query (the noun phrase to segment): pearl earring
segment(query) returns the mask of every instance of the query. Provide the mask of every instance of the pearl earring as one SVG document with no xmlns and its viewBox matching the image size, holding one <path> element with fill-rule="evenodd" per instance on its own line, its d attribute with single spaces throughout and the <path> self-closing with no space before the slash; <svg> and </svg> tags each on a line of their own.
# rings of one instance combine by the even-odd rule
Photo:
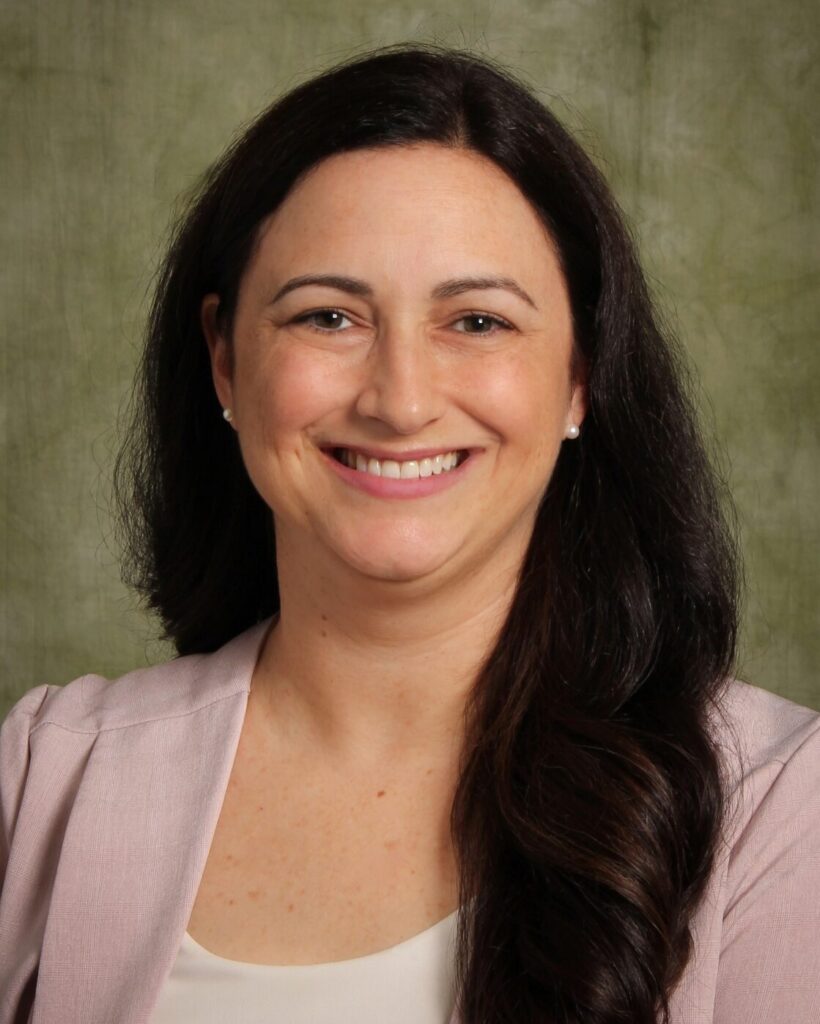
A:
<svg viewBox="0 0 820 1024">
<path fill-rule="evenodd" d="M 233 420 L 231 419 L 233 418 L 231 409 L 226 407 L 223 410 L 222 414 L 224 419 L 229 422 Z"/>
<path fill-rule="evenodd" d="M 566 436 L 571 439 L 575 439 L 579 436 L 580 430 L 578 426 L 573 424 L 568 427 Z"/>
</svg>

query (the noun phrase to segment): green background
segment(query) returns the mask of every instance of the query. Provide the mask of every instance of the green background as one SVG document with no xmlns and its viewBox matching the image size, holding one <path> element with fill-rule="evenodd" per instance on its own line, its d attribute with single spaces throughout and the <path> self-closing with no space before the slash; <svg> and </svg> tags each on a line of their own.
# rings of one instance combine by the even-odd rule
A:
<svg viewBox="0 0 820 1024">
<path fill-rule="evenodd" d="M 525 0 L 437 5 L 373 0 L 266 2 L 262 0 L 7 0 L 0 8 L 2 247 L 2 651 L 0 713 L 24 690 L 43 682 L 60 684 L 89 671 L 111 676 L 172 655 L 121 580 L 108 508 L 117 430 L 137 359 L 151 281 L 179 198 L 245 123 L 276 96 L 331 64 L 371 46 L 416 39 L 457 46 L 496 57 L 527 80 L 579 136 L 609 179 L 632 224 L 656 295 L 678 329 L 701 379 L 704 423 L 719 450 L 739 507 L 749 584 L 740 677 L 818 709 L 818 422 L 814 407 L 818 381 L 817 153 L 820 5 L 792 0 L 647 3 L 611 0 Z"/>
</svg>

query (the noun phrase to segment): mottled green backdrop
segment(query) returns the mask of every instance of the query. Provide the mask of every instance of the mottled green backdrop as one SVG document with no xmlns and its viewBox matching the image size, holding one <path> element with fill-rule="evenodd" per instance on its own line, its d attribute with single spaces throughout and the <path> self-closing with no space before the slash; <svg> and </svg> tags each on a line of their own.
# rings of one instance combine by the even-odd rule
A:
<svg viewBox="0 0 820 1024">
<path fill-rule="evenodd" d="M 820 4 L 798 0 L 660 0 L 502 0 L 450 3 L 446 14 L 433 3 L 380 0 L 231 0 L 6 0 L 0 7 L 2 250 L 2 706 L 38 682 L 62 683 L 90 670 L 111 676 L 172 653 L 153 639 L 157 629 L 121 584 L 108 507 L 117 424 L 137 358 L 149 284 L 178 198 L 244 123 L 277 95 L 334 62 L 367 47 L 405 40 L 435 41 L 493 55 L 521 74 L 580 136 L 609 177 L 635 229 L 657 295 L 676 324 L 702 380 L 705 423 L 723 450 L 741 516 L 749 583 L 741 677 L 819 709 L 817 602 L 818 572 L 817 268 L 818 40 Z"/>
</svg>

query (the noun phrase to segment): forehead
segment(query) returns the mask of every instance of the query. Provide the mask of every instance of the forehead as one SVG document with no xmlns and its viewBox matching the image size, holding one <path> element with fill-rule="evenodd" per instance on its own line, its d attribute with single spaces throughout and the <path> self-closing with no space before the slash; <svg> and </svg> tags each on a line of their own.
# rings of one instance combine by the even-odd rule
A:
<svg viewBox="0 0 820 1024">
<path fill-rule="evenodd" d="M 257 258 L 266 268 L 290 273 L 298 263 L 300 270 L 327 269 L 328 261 L 378 262 L 383 271 L 415 272 L 434 276 L 471 270 L 516 272 L 536 288 L 543 271 L 553 275 L 558 265 L 553 242 L 536 211 L 509 176 L 488 158 L 471 150 L 449 148 L 432 142 L 408 146 L 358 150 L 334 155 L 311 168 L 261 227 Z"/>
</svg>

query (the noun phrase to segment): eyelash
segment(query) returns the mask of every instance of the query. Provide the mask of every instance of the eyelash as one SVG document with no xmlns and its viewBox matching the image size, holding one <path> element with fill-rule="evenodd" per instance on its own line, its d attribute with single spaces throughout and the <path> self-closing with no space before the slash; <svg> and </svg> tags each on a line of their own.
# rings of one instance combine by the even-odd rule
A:
<svg viewBox="0 0 820 1024">
<path fill-rule="evenodd" d="M 509 330 L 513 329 L 511 324 L 497 316 L 478 311 L 471 311 L 458 318 L 455 322 L 467 319 L 478 318 L 487 320 L 496 325 L 496 329 L 491 331 L 461 332 L 470 336 L 482 337 L 494 335 L 500 329 Z M 328 313 L 334 313 L 348 319 L 352 319 L 340 310 L 330 307 L 312 310 L 294 319 L 293 323 L 307 323 L 310 328 L 320 333 L 330 334 L 335 333 L 341 333 L 341 331 L 318 327 L 307 322 L 313 317 Z"/>
</svg>

